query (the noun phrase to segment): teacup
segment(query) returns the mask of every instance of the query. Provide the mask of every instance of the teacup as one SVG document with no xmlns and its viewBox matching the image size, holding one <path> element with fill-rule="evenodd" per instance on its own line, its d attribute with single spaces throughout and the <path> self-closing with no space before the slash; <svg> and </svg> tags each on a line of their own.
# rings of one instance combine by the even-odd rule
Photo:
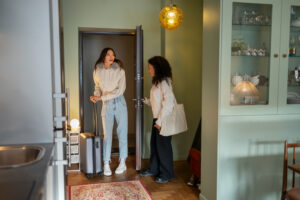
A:
<svg viewBox="0 0 300 200">
<path fill-rule="evenodd" d="M 256 86 L 257 85 L 259 84 L 259 75 L 258 75 L 251 77 L 250 80 L 251 83 Z"/>
</svg>

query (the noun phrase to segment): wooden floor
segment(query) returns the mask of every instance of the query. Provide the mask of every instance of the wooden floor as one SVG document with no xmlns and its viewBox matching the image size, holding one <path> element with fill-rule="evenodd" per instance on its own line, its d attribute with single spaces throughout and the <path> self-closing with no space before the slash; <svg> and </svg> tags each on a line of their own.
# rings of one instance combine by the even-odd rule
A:
<svg viewBox="0 0 300 200">
<path fill-rule="evenodd" d="M 199 190 L 195 187 L 191 187 L 186 184 L 188 181 L 191 175 L 187 161 L 175 161 L 174 163 L 175 179 L 168 183 L 162 184 L 155 183 L 154 178 L 152 177 L 142 177 L 136 172 L 135 167 L 135 156 L 129 156 L 126 162 L 127 166 L 127 171 L 120 175 L 113 174 L 113 175 L 109 177 L 103 176 L 94 176 L 93 178 L 87 179 L 82 173 L 78 172 L 72 172 L 68 174 L 67 185 L 76 185 L 93 183 L 110 182 L 141 179 L 146 188 L 149 192 L 154 200 L 180 200 L 184 199 L 189 200 L 199 200 Z M 118 163 L 118 157 L 112 157 L 111 169 L 114 172 L 117 167 Z M 149 164 L 149 160 L 142 160 L 142 168 L 146 168 Z"/>
</svg>

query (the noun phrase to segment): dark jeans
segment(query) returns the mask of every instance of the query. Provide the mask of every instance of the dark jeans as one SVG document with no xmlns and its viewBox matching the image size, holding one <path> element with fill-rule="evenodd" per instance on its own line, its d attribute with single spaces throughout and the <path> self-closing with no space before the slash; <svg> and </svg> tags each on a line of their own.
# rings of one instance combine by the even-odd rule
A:
<svg viewBox="0 0 300 200">
<path fill-rule="evenodd" d="M 168 179 L 173 179 L 174 177 L 173 164 L 173 155 L 171 142 L 172 136 L 161 136 L 158 129 L 154 127 L 155 123 L 157 119 L 154 119 L 153 122 L 151 138 L 150 147 L 151 152 L 150 157 L 150 171 L 155 174 L 157 174 L 158 177 Z"/>
</svg>

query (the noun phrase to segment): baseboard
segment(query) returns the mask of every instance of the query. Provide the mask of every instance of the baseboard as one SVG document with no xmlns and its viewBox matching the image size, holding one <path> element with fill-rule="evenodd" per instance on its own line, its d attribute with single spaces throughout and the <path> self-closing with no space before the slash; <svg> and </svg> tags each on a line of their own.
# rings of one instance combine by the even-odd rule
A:
<svg viewBox="0 0 300 200">
<path fill-rule="evenodd" d="M 199 199 L 202 200 L 207 200 L 207 199 L 204 195 L 200 193 L 199 195 Z"/>
</svg>

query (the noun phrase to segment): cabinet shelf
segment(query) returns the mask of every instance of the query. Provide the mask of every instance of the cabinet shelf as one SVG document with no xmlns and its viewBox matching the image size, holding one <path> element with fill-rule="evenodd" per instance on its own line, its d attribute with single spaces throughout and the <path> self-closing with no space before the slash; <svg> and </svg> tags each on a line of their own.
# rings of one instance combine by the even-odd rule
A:
<svg viewBox="0 0 300 200">
<path fill-rule="evenodd" d="M 252 24 L 254 25 L 250 24 L 232 24 L 232 29 L 235 30 L 244 30 L 249 31 L 247 30 L 260 31 L 270 31 L 271 25 L 260 25 Z"/>
<path fill-rule="evenodd" d="M 231 57 L 238 57 L 243 58 L 247 57 L 256 58 L 269 58 L 269 56 L 254 56 L 240 55 L 231 55 Z M 299 55 L 299 57 L 300 57 L 300 56 Z"/>
<path fill-rule="evenodd" d="M 290 30 L 293 31 L 300 31 L 300 27 L 292 26 L 290 26 Z"/>
</svg>

